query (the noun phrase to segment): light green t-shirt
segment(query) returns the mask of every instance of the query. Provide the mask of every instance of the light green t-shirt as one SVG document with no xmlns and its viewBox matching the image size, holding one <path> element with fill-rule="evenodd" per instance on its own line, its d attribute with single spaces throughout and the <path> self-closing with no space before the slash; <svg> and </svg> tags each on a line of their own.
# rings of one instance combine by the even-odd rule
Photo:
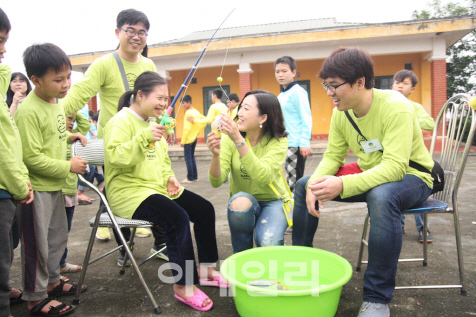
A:
<svg viewBox="0 0 476 317">
<path fill-rule="evenodd" d="M 154 143 L 154 148 L 149 148 L 149 143 L 154 141 L 150 126 L 157 123 L 153 122 L 145 122 L 137 117 L 128 109 L 123 109 L 108 122 L 104 130 L 105 164 L 105 177 L 108 201 L 115 215 L 130 219 L 138 207 L 145 199 L 154 194 L 159 194 L 169 197 L 166 186 L 169 178 L 174 176 L 168 154 L 168 148 L 165 137 Z M 183 187 L 179 194 L 169 198 L 174 199 L 179 197 L 183 191 Z"/>
<path fill-rule="evenodd" d="M 95 60 L 88 69 L 80 81 L 71 88 L 63 102 L 66 114 L 74 113 L 83 107 L 90 99 L 98 94 L 99 98 L 100 110 L 98 125 L 98 138 L 103 138 L 103 130 L 106 124 L 118 111 L 118 103 L 120 98 L 125 92 L 124 84 L 116 61 L 111 53 Z M 136 63 L 131 63 L 121 59 L 125 70 L 130 89 L 134 89 L 134 83 L 137 77 L 146 71 L 158 72 L 152 60 L 141 56 L 141 60 Z"/>
<path fill-rule="evenodd" d="M 257 201 L 270 201 L 279 199 L 269 185 L 271 182 L 280 194 L 286 199 L 290 198 L 281 175 L 281 168 L 286 158 L 288 146 L 288 142 L 287 138 L 271 139 L 269 135 L 265 135 L 257 145 L 242 158 L 232 140 L 225 134 L 221 140 L 220 159 L 221 175 L 217 178 L 213 178 L 209 173 L 209 179 L 212 186 L 216 188 L 222 185 L 230 174 L 230 197 L 241 191 L 248 193 L 255 197 Z"/>
<path fill-rule="evenodd" d="M 415 115 L 419 123 L 421 129 L 427 131 L 433 131 L 435 125 L 435 121 L 433 119 L 424 109 L 422 105 L 413 101 L 409 100 L 413 107 L 415 111 Z"/>
<path fill-rule="evenodd" d="M 21 105 L 15 113 L 15 121 L 18 127 L 22 141 L 23 156 L 23 160 L 30 173 L 31 186 L 36 191 L 56 191 L 61 190 L 64 186 L 66 178 L 70 172 L 71 163 L 66 160 L 66 144 L 67 140 L 65 116 L 61 101 L 57 104 L 51 104 L 40 99 L 33 90 L 24 100 Z"/>
<path fill-rule="evenodd" d="M 26 183 L 29 181 L 27 169 L 23 162 L 22 144 L 19 132 L 7 105 L 3 99 L 0 102 L 0 149 L 1 156 L 0 163 L 0 188 L 10 193 L 14 199 L 19 200 L 23 199 L 28 195 L 29 189 Z M 11 72 L 10 67 L 4 64 L 0 64 L 0 94 L 3 98 L 7 92 L 11 77 Z"/>
<path fill-rule="evenodd" d="M 341 176 L 343 184 L 342 198 L 358 195 L 384 183 L 400 181 L 407 174 L 412 174 L 422 179 L 432 189 L 432 178 L 430 174 L 417 171 L 409 166 L 409 160 L 415 161 L 429 170 L 433 168 L 433 161 L 424 144 L 421 129 L 410 102 L 401 94 L 395 91 L 373 89 L 373 100 L 370 110 L 364 117 L 356 118 L 352 110 L 349 113 L 367 140 L 378 139 L 383 147 L 383 152 L 377 151 L 366 154 L 360 144 L 363 139 L 353 127 L 344 112 L 334 109 L 331 121 L 328 146 L 322 160 L 309 181 L 313 181 L 324 175 L 335 175 L 344 162 L 350 148 L 358 158 L 358 166 L 363 172 L 359 174 Z"/>
</svg>

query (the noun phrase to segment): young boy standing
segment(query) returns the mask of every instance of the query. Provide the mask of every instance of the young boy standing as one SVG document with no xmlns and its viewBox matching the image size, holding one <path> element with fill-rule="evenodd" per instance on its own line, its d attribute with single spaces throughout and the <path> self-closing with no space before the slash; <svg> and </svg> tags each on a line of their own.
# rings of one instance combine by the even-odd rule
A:
<svg viewBox="0 0 476 317">
<path fill-rule="evenodd" d="M 371 317 L 390 316 L 389 304 L 393 297 L 399 255 L 402 247 L 401 212 L 425 201 L 431 193 L 433 182 L 430 172 L 434 164 L 430 155 L 424 144 L 421 130 L 410 104 L 406 98 L 394 91 L 373 89 L 374 68 L 372 59 L 368 53 L 358 47 L 342 48 L 335 49 L 324 62 L 319 73 L 324 88 L 335 106 L 332 116 L 327 150 L 313 175 L 306 176 L 297 182 L 295 190 L 293 245 L 312 247 L 314 237 L 319 221 L 319 209 L 325 201 L 366 202 L 371 221 L 368 243 L 368 265 L 364 276 L 363 301 L 358 317 Z M 344 164 L 349 148 L 358 158 L 357 166 L 364 172 L 350 175 L 334 176 Z M 410 160 L 424 166 L 429 173 L 421 172 L 409 166 Z M 352 122 L 359 128 L 360 134 L 354 126 Z"/>
<path fill-rule="evenodd" d="M 184 120 L 183 133 L 181 141 L 181 145 L 184 149 L 184 156 L 186 164 L 187 170 L 187 178 L 180 183 L 191 183 L 198 180 L 198 176 L 196 164 L 194 154 L 197 141 L 197 136 L 200 131 L 204 128 L 206 124 L 202 124 L 197 121 L 200 119 L 206 118 L 196 110 L 192 105 L 192 99 L 190 95 L 185 95 L 182 100 L 183 107 L 186 111 L 184 115 Z M 192 117 L 195 119 L 194 122 L 189 122 L 186 118 Z"/>
<path fill-rule="evenodd" d="M 417 119 L 421 129 L 427 131 L 433 131 L 435 124 L 434 120 L 427 113 L 421 105 L 409 99 L 410 94 L 414 92 L 416 84 L 418 83 L 418 78 L 412 71 L 408 70 L 401 70 L 394 75 L 392 89 L 399 92 L 405 96 L 409 101 L 412 105 Z M 423 243 L 423 228 L 424 222 L 422 214 L 414 214 L 416 228 L 419 233 L 419 237 L 418 238 L 419 242 Z M 432 237 L 428 229 L 427 243 L 432 243 Z M 402 228 L 405 224 L 405 215 L 402 215 Z M 429 228 L 429 222 L 428 225 Z"/>
<path fill-rule="evenodd" d="M 310 144 L 312 128 L 312 119 L 309 101 L 307 92 L 294 80 L 297 70 L 295 61 L 292 57 L 284 56 L 275 60 L 275 76 L 278 82 L 281 86 L 281 92 L 278 97 L 283 113 L 285 126 L 288 136 L 289 145 L 285 165 L 285 169 L 288 176 L 287 180 L 291 191 L 294 192 L 296 182 L 304 175 L 305 163 L 306 158 L 311 154 Z"/>
<path fill-rule="evenodd" d="M 70 87 L 72 66 L 66 54 L 57 46 L 48 43 L 39 45 L 32 45 L 22 54 L 28 76 L 35 86 L 34 90 L 27 96 L 15 115 L 15 120 L 22 138 L 23 160 L 28 169 L 35 200 L 22 208 L 22 263 L 24 291 L 23 298 L 28 301 L 28 309 L 34 314 L 45 314 L 50 311 L 65 314 L 73 311 L 75 307 L 55 301 L 55 297 L 74 294 L 77 287 L 60 280 L 60 261 L 66 246 L 68 230 L 62 189 L 69 172 L 80 174 L 84 173 L 87 162 L 79 157 L 73 157 L 70 161 L 66 161 L 66 131 L 65 112 L 58 100 L 65 97 Z"/>
<path fill-rule="evenodd" d="M 238 105 L 240 102 L 240 100 L 237 94 L 236 93 L 232 93 L 228 95 L 227 105 L 228 107 L 228 115 L 233 119 L 236 117 L 238 109 Z"/>
<path fill-rule="evenodd" d="M 6 317 L 10 316 L 10 302 L 9 297 L 11 292 L 9 284 L 9 277 L 13 252 L 12 232 L 11 231 L 14 220 L 17 203 L 25 204 L 33 202 L 33 192 L 31 188 L 28 175 L 28 171 L 22 160 L 22 152 L 21 139 L 16 125 L 6 103 L 3 98 L 7 91 L 10 83 L 11 75 L 10 67 L 1 63 L 6 51 L 5 45 L 8 39 L 11 26 L 8 18 L 4 11 L 0 8 L 0 94 L 2 97 L 0 103 L 0 151 L 1 155 L 0 166 L 0 280 L 0 317 Z M 22 295 L 19 291 L 15 290 L 17 292 L 16 296 Z"/>
</svg>

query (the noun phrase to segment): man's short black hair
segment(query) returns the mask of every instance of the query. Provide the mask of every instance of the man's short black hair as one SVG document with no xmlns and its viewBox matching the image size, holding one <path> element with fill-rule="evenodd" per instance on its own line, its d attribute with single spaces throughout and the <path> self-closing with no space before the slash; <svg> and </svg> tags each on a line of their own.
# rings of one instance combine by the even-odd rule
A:
<svg viewBox="0 0 476 317">
<path fill-rule="evenodd" d="M 238 103 L 240 102 L 240 100 L 237 94 L 236 93 L 232 93 L 228 95 L 228 99 L 231 101 L 234 101 Z"/>
<path fill-rule="evenodd" d="M 122 26 L 126 24 L 133 25 L 138 24 L 136 23 L 142 22 L 147 30 L 149 30 L 150 26 L 150 25 L 149 21 L 147 17 L 143 12 L 133 9 L 128 9 L 121 11 L 118 15 L 116 21 L 116 25 L 118 29 L 122 28 Z"/>
<path fill-rule="evenodd" d="M 219 99 L 221 99 L 223 95 L 223 91 L 222 90 L 218 88 L 219 89 L 216 89 L 212 91 L 212 95 L 214 95 Z"/>
<path fill-rule="evenodd" d="M 43 44 L 34 44 L 27 48 L 23 54 L 23 60 L 27 74 L 30 79 L 34 75 L 40 78 L 46 74 L 51 69 L 58 72 L 66 68 L 73 69 L 70 60 L 63 50 L 57 46 L 51 43 L 45 43 Z"/>
<path fill-rule="evenodd" d="M 93 121 L 97 122 L 99 117 L 99 112 L 97 112 L 97 114 L 96 112 L 92 118 Z"/>
<path fill-rule="evenodd" d="M 8 17 L 4 11 L 0 8 L 0 31 L 4 31 L 7 33 L 9 33 L 11 29 L 11 25 L 9 20 Z"/>
<path fill-rule="evenodd" d="M 402 82 L 407 78 L 411 78 L 410 79 L 412 82 L 412 87 L 414 87 L 416 86 L 418 82 L 418 78 L 417 77 L 412 71 L 408 70 L 401 70 L 394 75 L 393 80 L 393 81 L 397 81 Z"/>
<path fill-rule="evenodd" d="M 284 56 L 279 58 L 275 61 L 274 67 L 276 68 L 276 65 L 279 64 L 287 64 L 290 68 L 291 71 L 293 71 L 297 69 L 296 63 L 294 59 L 292 57 L 288 56 Z"/>
<path fill-rule="evenodd" d="M 192 97 L 189 95 L 184 95 L 183 99 L 182 97 L 182 102 L 192 103 Z"/>
</svg>

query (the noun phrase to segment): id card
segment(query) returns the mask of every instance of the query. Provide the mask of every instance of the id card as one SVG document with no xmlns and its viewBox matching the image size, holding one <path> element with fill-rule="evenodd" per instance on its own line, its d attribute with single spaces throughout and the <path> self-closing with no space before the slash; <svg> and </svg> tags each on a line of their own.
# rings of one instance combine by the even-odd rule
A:
<svg viewBox="0 0 476 317">
<path fill-rule="evenodd" d="M 383 150 L 383 148 L 379 140 L 377 139 L 372 139 L 374 140 L 370 140 L 362 142 L 361 141 L 361 145 L 363 148 L 365 153 L 371 153 L 376 151 Z"/>
</svg>

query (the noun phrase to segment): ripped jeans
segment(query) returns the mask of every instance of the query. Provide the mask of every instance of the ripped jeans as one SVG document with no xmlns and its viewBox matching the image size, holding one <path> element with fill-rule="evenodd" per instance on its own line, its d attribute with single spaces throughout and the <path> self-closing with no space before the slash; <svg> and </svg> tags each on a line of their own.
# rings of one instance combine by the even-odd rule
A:
<svg viewBox="0 0 476 317">
<path fill-rule="evenodd" d="M 255 243 L 257 247 L 268 246 L 284 245 L 284 233 L 288 225 L 284 214 L 281 200 L 267 201 L 258 201 L 250 194 L 243 192 L 239 192 L 231 197 L 228 203 L 227 215 L 230 228 L 232 245 L 234 253 L 253 248 L 253 234 Z M 232 202 L 239 197 L 247 197 L 251 202 L 251 208 L 241 211 L 234 210 L 230 207 Z"/>
</svg>

